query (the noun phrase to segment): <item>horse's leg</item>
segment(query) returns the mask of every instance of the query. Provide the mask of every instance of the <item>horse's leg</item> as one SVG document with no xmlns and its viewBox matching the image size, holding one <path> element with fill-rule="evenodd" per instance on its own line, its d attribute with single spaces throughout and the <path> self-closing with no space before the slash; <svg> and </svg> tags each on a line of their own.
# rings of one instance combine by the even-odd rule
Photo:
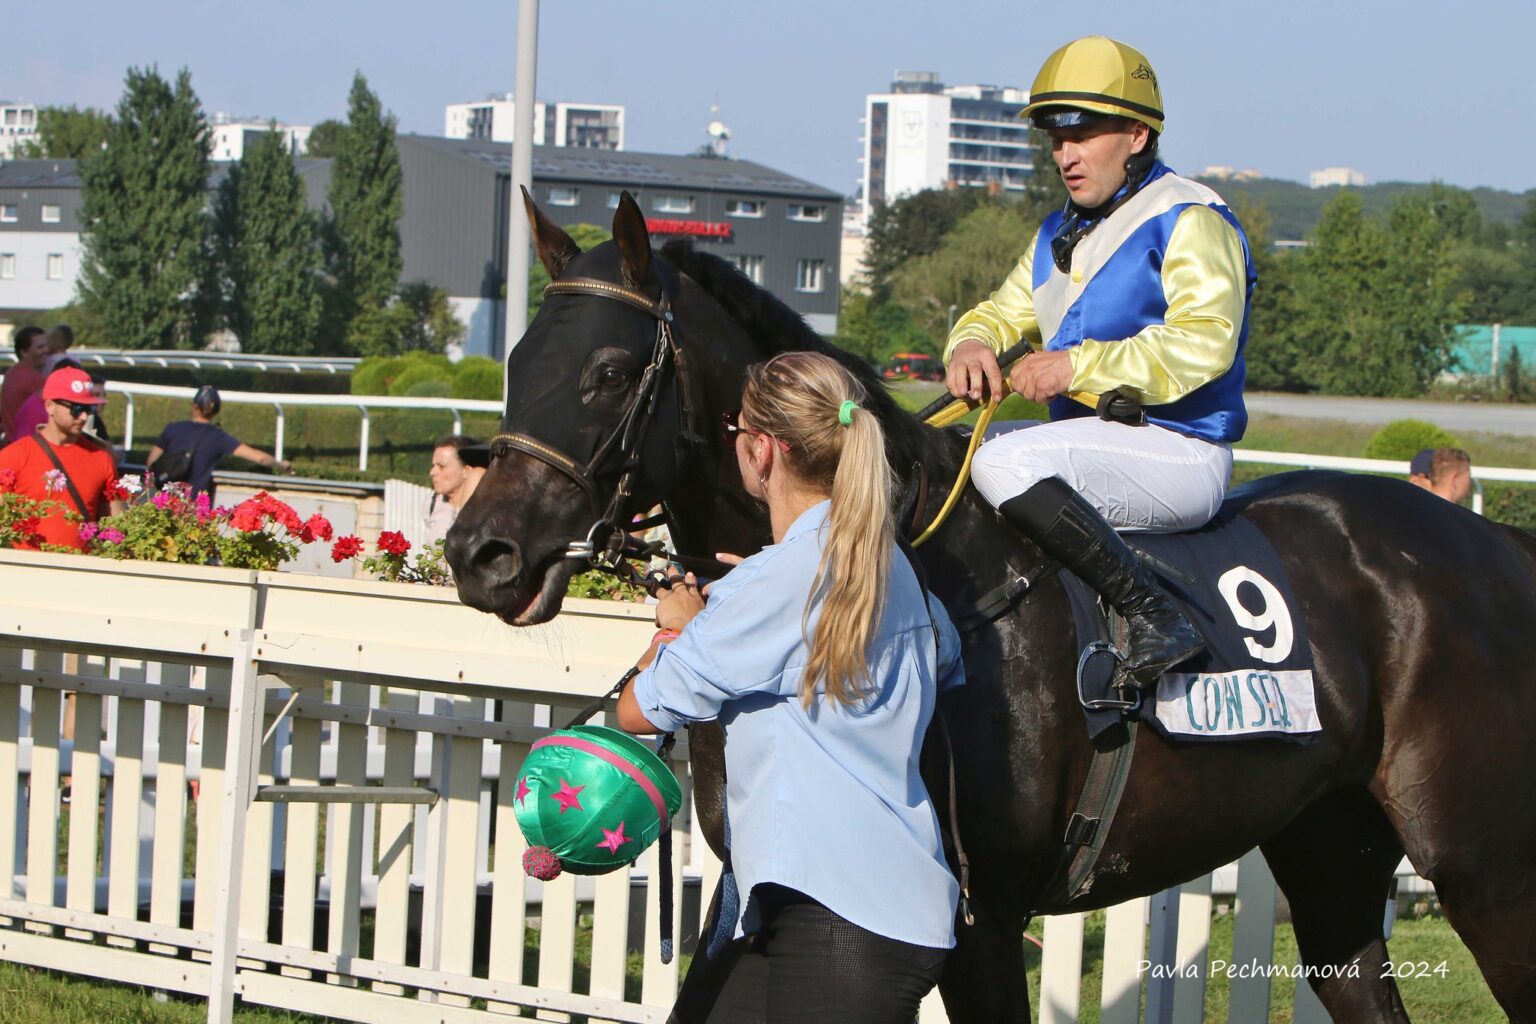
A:
<svg viewBox="0 0 1536 1024">
<path fill-rule="evenodd" d="M 1394 869 L 1403 856 L 1401 843 L 1378 804 L 1365 789 L 1348 789 L 1327 794 L 1260 847 L 1290 905 L 1296 940 L 1312 987 L 1334 1020 L 1356 1022 L 1408 1022 L 1394 979 L 1386 975 L 1387 951 L 1383 933 L 1385 903 Z"/>
<path fill-rule="evenodd" d="M 1536 866 L 1527 864 L 1522 872 L 1506 874 L 1495 871 L 1473 873 L 1456 879 L 1436 882 L 1436 891 L 1448 920 L 1474 956 L 1492 992 L 1512 1022 L 1536 1023 Z"/>
<path fill-rule="evenodd" d="M 947 959 L 939 988 L 951 1024 L 1029 1024 L 1031 1018 L 1023 946 L 1024 921 L 1022 915 L 1000 907 L 990 901 L 984 901 L 976 908 L 974 925 L 959 924 L 956 932 L 957 944 Z"/>
</svg>

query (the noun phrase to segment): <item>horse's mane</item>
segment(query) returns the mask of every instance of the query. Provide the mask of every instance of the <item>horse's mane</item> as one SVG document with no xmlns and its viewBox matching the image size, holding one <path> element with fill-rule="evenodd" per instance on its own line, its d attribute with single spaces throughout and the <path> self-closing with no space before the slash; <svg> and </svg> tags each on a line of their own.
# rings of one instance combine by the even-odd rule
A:
<svg viewBox="0 0 1536 1024">
<path fill-rule="evenodd" d="M 660 252 L 664 260 L 699 285 L 755 341 L 770 355 L 788 351 L 812 351 L 830 355 L 850 371 L 865 387 L 874 410 L 886 430 L 892 464 L 898 467 L 921 455 L 923 446 L 922 430 L 916 419 L 904 411 L 890 394 L 885 381 L 866 360 L 828 343 L 792 308 L 744 275 L 735 265 L 718 256 L 698 250 L 689 239 L 675 239 L 665 243 Z"/>
</svg>

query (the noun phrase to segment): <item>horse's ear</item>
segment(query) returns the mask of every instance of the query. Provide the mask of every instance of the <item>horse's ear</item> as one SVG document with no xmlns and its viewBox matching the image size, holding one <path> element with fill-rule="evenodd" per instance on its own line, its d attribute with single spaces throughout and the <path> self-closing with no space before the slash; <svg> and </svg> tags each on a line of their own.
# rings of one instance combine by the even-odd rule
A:
<svg viewBox="0 0 1536 1024">
<path fill-rule="evenodd" d="M 529 218 L 537 254 L 552 280 L 558 279 L 571 260 L 581 253 L 581 249 L 569 235 L 540 211 L 526 187 L 520 186 L 526 211 Z"/>
<path fill-rule="evenodd" d="M 621 194 L 613 222 L 612 232 L 614 240 L 621 254 L 626 281 L 632 287 L 638 287 L 648 275 L 652 258 L 651 244 L 643 213 L 629 192 L 625 190 Z"/>
</svg>

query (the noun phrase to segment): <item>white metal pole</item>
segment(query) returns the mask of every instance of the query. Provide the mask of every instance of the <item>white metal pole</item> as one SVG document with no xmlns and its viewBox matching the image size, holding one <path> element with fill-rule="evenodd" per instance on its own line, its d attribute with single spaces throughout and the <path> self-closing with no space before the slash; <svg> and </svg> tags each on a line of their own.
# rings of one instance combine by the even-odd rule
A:
<svg viewBox="0 0 1536 1024">
<path fill-rule="evenodd" d="M 504 362 L 524 332 L 528 309 L 527 285 L 530 266 L 530 245 L 529 224 L 522 208 L 520 186 L 532 189 L 532 165 L 536 92 L 536 57 L 539 7 L 538 0 L 519 0 L 515 85 L 514 138 L 512 149 L 512 167 L 508 198 L 508 235 L 506 315 L 503 344 Z"/>
</svg>

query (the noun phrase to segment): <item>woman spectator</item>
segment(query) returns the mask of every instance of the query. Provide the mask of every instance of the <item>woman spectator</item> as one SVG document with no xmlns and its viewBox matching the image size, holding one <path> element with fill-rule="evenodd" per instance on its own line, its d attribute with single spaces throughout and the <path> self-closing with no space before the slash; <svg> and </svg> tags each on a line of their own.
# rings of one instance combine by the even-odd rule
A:
<svg viewBox="0 0 1536 1024">
<path fill-rule="evenodd" d="M 479 441 L 460 435 L 448 435 L 435 444 L 429 475 L 433 492 L 424 512 L 423 545 L 428 547 L 445 539 L 448 529 L 474 492 L 485 471 L 485 448 Z"/>
<path fill-rule="evenodd" d="M 212 496 L 214 491 L 213 473 L 221 460 L 230 455 L 273 469 L 279 473 L 292 474 L 291 463 L 266 452 L 243 443 L 213 423 L 221 408 L 221 397 L 213 385 L 202 385 L 193 396 L 192 419 L 170 423 L 165 427 L 146 459 L 146 469 L 153 472 L 158 486 L 173 482 L 186 482 L 194 494 L 204 492 Z"/>
</svg>

